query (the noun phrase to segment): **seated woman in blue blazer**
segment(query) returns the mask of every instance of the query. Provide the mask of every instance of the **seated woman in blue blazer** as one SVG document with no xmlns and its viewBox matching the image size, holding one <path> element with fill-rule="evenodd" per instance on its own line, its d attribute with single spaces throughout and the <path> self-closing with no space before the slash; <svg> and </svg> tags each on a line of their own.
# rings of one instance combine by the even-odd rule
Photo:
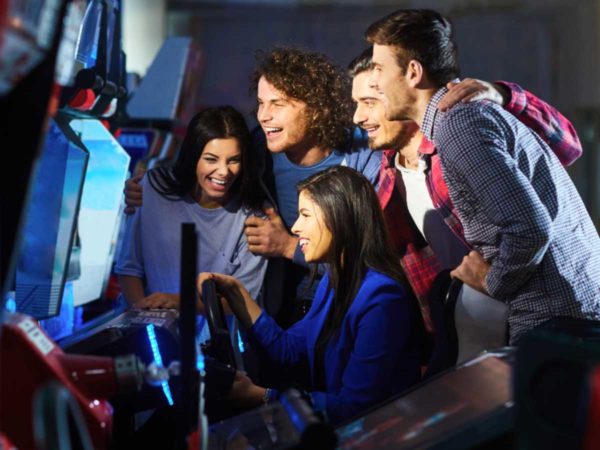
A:
<svg viewBox="0 0 600 450">
<path fill-rule="evenodd" d="M 364 176 L 346 167 L 334 167 L 310 177 L 299 184 L 299 216 L 292 229 L 297 236 L 307 262 L 326 264 L 326 274 L 319 283 L 311 309 L 302 320 L 285 331 L 256 304 L 240 281 L 232 277 L 214 273 L 201 273 L 198 280 L 199 286 L 208 278 L 214 279 L 218 290 L 240 322 L 266 351 L 269 357 L 282 364 L 291 365 L 308 360 L 312 378 L 311 395 L 315 409 L 325 412 L 331 422 L 335 423 L 351 417 L 417 383 L 420 378 L 420 335 L 415 325 L 417 312 L 400 281 L 403 277 L 397 258 L 392 251 L 377 198 L 372 186 Z M 242 373 L 238 373 L 230 397 L 242 405 L 257 406 L 276 396 L 276 391 L 257 386 Z"/>
</svg>

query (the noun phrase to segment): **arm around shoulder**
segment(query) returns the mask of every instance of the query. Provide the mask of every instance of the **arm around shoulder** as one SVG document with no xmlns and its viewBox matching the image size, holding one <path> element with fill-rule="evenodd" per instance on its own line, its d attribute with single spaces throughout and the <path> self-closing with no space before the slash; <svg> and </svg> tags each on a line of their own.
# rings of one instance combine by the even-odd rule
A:
<svg viewBox="0 0 600 450">
<path fill-rule="evenodd" d="M 554 107 L 522 88 L 517 84 L 504 81 L 496 81 L 496 85 L 508 91 L 508 102 L 504 104 L 505 109 L 538 134 L 550 147 L 563 165 L 568 166 L 575 162 L 581 156 L 583 151 L 580 140 L 574 127 L 568 119 Z"/>
</svg>

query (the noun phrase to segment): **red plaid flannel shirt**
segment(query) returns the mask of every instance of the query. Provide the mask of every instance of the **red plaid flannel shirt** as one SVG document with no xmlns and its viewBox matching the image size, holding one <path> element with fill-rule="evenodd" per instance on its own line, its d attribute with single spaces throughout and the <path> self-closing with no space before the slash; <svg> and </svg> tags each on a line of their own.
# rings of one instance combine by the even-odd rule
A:
<svg viewBox="0 0 600 450">
<path fill-rule="evenodd" d="M 434 279 L 441 270 L 440 263 L 412 220 L 407 208 L 402 184 L 396 185 L 395 150 L 384 150 L 381 163 L 378 196 L 393 243 L 402 256 L 401 263 L 407 278 L 420 304 L 426 328 L 431 332 L 432 328 L 427 297 Z M 570 165 L 582 154 L 581 144 L 574 127 L 560 112 L 514 83 L 498 82 L 511 90 L 511 101 L 504 107 L 531 129 L 537 132 L 549 145 L 563 165 Z M 449 197 L 448 189 L 443 179 L 440 160 L 434 145 L 424 138 L 418 151 L 427 164 L 426 176 L 428 189 L 434 206 L 442 215 L 446 223 L 463 242 L 464 236 L 462 225 Z"/>
</svg>

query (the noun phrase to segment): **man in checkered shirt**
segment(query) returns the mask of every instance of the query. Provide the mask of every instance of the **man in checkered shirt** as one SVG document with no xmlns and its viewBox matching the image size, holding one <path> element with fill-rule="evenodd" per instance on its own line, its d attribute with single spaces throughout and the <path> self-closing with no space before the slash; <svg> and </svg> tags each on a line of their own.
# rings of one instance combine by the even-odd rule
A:
<svg viewBox="0 0 600 450">
<path fill-rule="evenodd" d="M 451 24 L 438 13 L 428 10 L 400 10 L 371 25 L 366 33 L 367 40 L 374 44 L 371 84 L 384 95 L 387 120 L 415 120 L 423 133 L 437 148 L 451 199 L 461 220 L 467 242 L 474 249 L 451 274 L 472 287 L 509 304 L 510 343 L 515 344 L 523 332 L 552 317 L 559 316 L 600 319 L 600 238 L 573 184 L 557 158 L 541 138 L 496 104 L 489 102 L 462 103 L 442 113 L 437 107 L 447 90 L 444 86 L 459 75 Z"/>
</svg>

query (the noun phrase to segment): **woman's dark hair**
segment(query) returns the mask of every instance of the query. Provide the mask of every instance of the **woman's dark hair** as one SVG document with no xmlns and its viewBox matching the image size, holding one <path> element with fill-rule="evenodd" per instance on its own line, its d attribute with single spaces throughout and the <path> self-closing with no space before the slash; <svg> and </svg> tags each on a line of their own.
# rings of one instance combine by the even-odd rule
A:
<svg viewBox="0 0 600 450">
<path fill-rule="evenodd" d="M 325 222 L 332 235 L 332 249 L 333 259 L 330 263 L 330 286 L 334 292 L 334 301 L 324 331 L 330 337 L 338 333 L 343 319 L 359 289 L 368 267 L 403 282 L 404 278 L 398 257 L 393 250 L 376 193 L 370 183 L 362 174 L 348 167 L 337 166 L 315 174 L 298 184 L 298 193 L 303 192 L 321 208 Z"/>
<path fill-rule="evenodd" d="M 149 172 L 149 182 L 164 197 L 173 200 L 178 200 L 188 194 L 192 193 L 197 183 L 196 166 L 207 143 L 214 139 L 234 138 L 238 141 L 241 153 L 241 175 L 230 189 L 234 193 L 240 193 L 242 205 L 246 208 L 256 210 L 262 207 L 264 196 L 258 180 L 257 157 L 254 149 L 250 142 L 249 130 L 242 115 L 231 106 L 208 107 L 195 115 L 189 122 L 183 142 L 176 161 L 171 168 L 159 168 Z"/>
</svg>

